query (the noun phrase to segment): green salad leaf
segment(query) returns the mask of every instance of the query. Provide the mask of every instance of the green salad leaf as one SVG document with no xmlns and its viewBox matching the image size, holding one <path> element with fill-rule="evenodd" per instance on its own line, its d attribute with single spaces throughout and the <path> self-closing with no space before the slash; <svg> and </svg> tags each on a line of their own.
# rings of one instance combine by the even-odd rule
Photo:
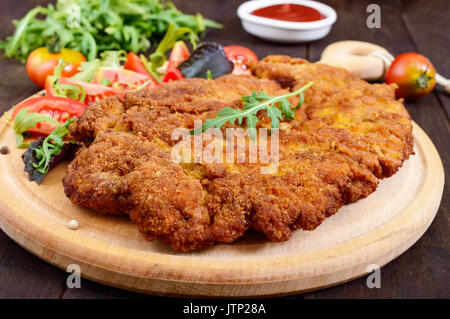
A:
<svg viewBox="0 0 450 319">
<path fill-rule="evenodd" d="M 54 68 L 53 81 L 52 86 L 55 91 L 53 96 L 61 97 L 65 97 L 73 99 L 78 101 L 81 103 L 85 103 L 86 94 L 84 89 L 81 85 L 75 84 L 76 85 L 66 84 L 60 84 L 59 81 L 62 75 L 62 70 L 68 63 L 60 59 L 58 65 Z"/>
<path fill-rule="evenodd" d="M 112 50 L 110 51 L 105 51 L 100 54 L 100 58 L 97 58 L 91 61 L 82 62 L 80 68 L 78 69 L 82 71 L 72 76 L 73 79 L 85 82 L 90 82 L 94 79 L 95 74 L 100 67 L 122 68 L 122 63 L 126 61 L 126 52 L 123 50 Z"/>
<path fill-rule="evenodd" d="M 75 121 L 75 118 L 71 118 L 63 125 L 58 126 L 47 138 L 40 137 L 38 140 L 32 142 L 25 152 L 21 156 L 24 163 L 24 171 L 28 173 L 29 180 L 35 182 L 39 185 L 51 169 L 66 158 L 71 157 L 75 152 L 79 145 L 73 140 L 69 140 L 69 125 Z"/>
<path fill-rule="evenodd" d="M 56 5 L 50 4 L 46 7 L 38 6 L 31 10 L 19 21 L 15 21 L 16 29 L 13 35 L 7 38 L 6 42 L 0 42 L 0 48 L 4 50 L 6 57 L 12 57 L 25 61 L 30 52 L 39 47 L 53 45 L 62 48 L 69 48 L 82 52 L 89 61 L 96 59 L 101 51 L 120 50 L 132 51 L 136 53 L 145 51 L 152 47 L 156 47 L 168 30 L 169 26 L 173 24 L 175 32 L 181 33 L 194 44 L 198 41 L 198 37 L 203 34 L 206 28 L 221 28 L 220 24 L 204 18 L 201 14 L 191 15 L 185 14 L 178 10 L 172 3 L 158 0 L 58 0 Z"/>
<path fill-rule="evenodd" d="M 50 163 L 53 157 L 59 154 L 66 143 L 65 140 L 69 135 L 69 125 L 75 121 L 75 119 L 71 118 L 63 125 L 59 125 L 53 132 L 44 139 L 41 147 L 33 148 L 36 157 L 39 162 L 37 163 L 32 163 L 35 170 L 42 174 L 46 174 L 49 169 Z"/>
<path fill-rule="evenodd" d="M 57 126 L 62 125 L 58 121 L 46 115 L 38 113 L 28 113 L 28 109 L 21 109 L 17 114 L 14 120 L 13 130 L 16 136 L 16 146 L 19 148 L 27 148 L 29 145 L 29 143 L 24 143 L 24 133 L 29 129 L 35 127 L 37 123 L 42 122 L 49 122 Z"/>
</svg>

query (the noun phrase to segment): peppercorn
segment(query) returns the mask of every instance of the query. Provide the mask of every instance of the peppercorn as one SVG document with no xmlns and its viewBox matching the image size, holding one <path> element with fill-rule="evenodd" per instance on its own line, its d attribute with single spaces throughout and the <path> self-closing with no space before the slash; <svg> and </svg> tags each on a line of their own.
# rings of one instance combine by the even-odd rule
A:
<svg viewBox="0 0 450 319">
<path fill-rule="evenodd" d="M 9 154 L 10 150 L 9 151 L 9 147 L 5 146 L 2 146 L 0 149 L 0 153 L 3 155 Z"/>
</svg>

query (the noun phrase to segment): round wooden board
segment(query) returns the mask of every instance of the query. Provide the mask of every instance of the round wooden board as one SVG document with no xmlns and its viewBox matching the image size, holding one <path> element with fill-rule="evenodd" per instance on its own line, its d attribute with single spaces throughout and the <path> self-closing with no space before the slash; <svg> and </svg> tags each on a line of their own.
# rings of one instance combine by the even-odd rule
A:
<svg viewBox="0 0 450 319">
<path fill-rule="evenodd" d="M 292 294 L 334 285 L 368 274 L 370 264 L 384 265 L 400 255 L 417 241 L 430 225 L 438 209 L 443 190 L 444 180 L 443 166 L 435 147 L 420 127 L 414 124 L 415 153 L 393 177 L 381 181 L 378 190 L 367 198 L 346 206 L 313 231 L 296 231 L 288 241 L 280 243 L 270 242 L 257 233 L 250 233 L 233 244 L 219 244 L 203 250 L 189 253 L 176 253 L 159 241 L 147 242 L 127 218 L 107 216 L 74 206 L 64 194 L 62 181 L 68 163 L 61 164 L 51 171 L 40 186 L 28 181 L 20 156 L 23 151 L 15 148 L 15 137 L 6 120 L 2 118 L 0 124 L 0 145 L 7 145 L 12 153 L 0 156 L 1 181 L 0 196 L 0 226 L 6 234 L 26 249 L 43 259 L 63 269 L 72 264 L 79 264 L 83 277 L 108 285 L 150 294 L 196 297 L 263 297 Z M 79 220 L 79 230 L 68 229 L 68 222 L 73 219 Z"/>
</svg>

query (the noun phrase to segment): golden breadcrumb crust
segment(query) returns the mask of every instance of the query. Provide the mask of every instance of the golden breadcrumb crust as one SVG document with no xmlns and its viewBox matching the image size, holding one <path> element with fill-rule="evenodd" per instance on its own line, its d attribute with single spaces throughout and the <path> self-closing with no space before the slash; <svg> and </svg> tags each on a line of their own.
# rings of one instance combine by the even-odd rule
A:
<svg viewBox="0 0 450 319">
<path fill-rule="evenodd" d="M 123 101 L 116 97 L 105 99 L 89 107 L 78 121 L 71 126 L 71 134 L 85 145 L 78 152 L 63 181 L 66 194 L 75 204 L 105 213 L 116 214 L 127 214 L 148 240 L 161 239 L 179 251 L 187 251 L 211 245 L 216 241 L 230 243 L 243 235 L 247 229 L 252 228 L 263 233 L 272 241 L 286 241 L 295 229 L 313 230 L 327 217 L 335 213 L 343 205 L 365 197 L 375 191 L 379 179 L 393 175 L 413 151 L 412 122 L 401 101 L 395 99 L 395 87 L 384 84 L 369 84 L 351 75 L 343 69 L 283 56 L 270 56 L 251 66 L 253 76 L 226 75 L 215 80 L 186 79 L 170 83 L 157 90 L 145 90 L 127 94 Z M 270 165 L 261 162 L 249 163 L 248 142 L 244 151 L 246 155 L 244 163 L 177 163 L 172 160 L 171 151 L 178 140 L 172 140 L 172 132 L 179 127 L 193 129 L 194 120 L 211 118 L 224 107 L 242 108 L 241 96 L 250 95 L 253 90 L 262 91 L 270 95 L 282 95 L 298 88 L 313 80 L 315 84 L 305 92 L 305 103 L 296 113 L 294 121 L 282 121 L 279 133 L 279 167 L 270 174 L 261 174 L 261 167 Z M 270 127 L 270 119 L 260 111 L 258 127 Z"/>
</svg>

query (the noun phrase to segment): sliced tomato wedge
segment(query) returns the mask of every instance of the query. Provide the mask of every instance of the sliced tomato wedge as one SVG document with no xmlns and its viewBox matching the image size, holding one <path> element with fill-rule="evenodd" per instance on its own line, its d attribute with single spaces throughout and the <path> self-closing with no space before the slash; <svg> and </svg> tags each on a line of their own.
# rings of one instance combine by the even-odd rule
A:
<svg viewBox="0 0 450 319">
<path fill-rule="evenodd" d="M 183 41 L 177 41 L 172 49 L 169 59 L 165 76 L 164 75 L 163 82 L 165 83 L 178 80 L 184 78 L 184 75 L 179 71 L 177 67 L 185 60 L 189 58 L 190 53 L 187 47 Z"/>
<path fill-rule="evenodd" d="M 44 96 L 42 97 L 31 98 L 24 101 L 15 107 L 11 115 L 11 119 L 14 120 L 19 111 L 23 109 L 28 109 L 28 113 L 38 113 L 47 115 L 55 119 L 62 124 L 63 124 L 69 119 L 73 117 L 77 118 L 82 115 L 86 107 L 87 106 L 75 100 L 61 97 Z M 53 132 L 56 126 L 48 122 L 38 122 L 34 128 L 28 129 L 28 131 L 37 135 L 48 135 Z"/>
<path fill-rule="evenodd" d="M 86 95 L 84 103 L 88 105 L 92 104 L 99 100 L 106 98 L 110 96 L 123 96 L 126 92 L 123 90 L 98 84 L 85 82 L 77 80 L 71 78 L 61 77 L 58 81 L 59 84 L 65 84 L 77 86 L 81 86 L 83 89 Z M 56 93 L 53 87 L 54 77 L 49 75 L 46 79 L 45 87 L 46 93 L 50 96 L 55 96 Z"/>
<path fill-rule="evenodd" d="M 235 66 L 232 74 L 249 74 L 251 73 L 248 67 L 248 62 L 253 61 L 255 62 L 258 61 L 258 56 L 250 49 L 242 46 L 237 45 L 227 46 L 223 48 L 229 61 L 233 62 Z"/>
<path fill-rule="evenodd" d="M 177 41 L 172 49 L 169 59 L 169 64 L 171 63 L 176 67 L 177 67 L 185 60 L 189 58 L 190 54 L 190 53 L 187 47 L 183 41 Z"/>
<path fill-rule="evenodd" d="M 145 66 L 143 62 L 135 53 L 131 52 L 129 52 L 127 56 L 127 59 L 124 65 L 124 68 L 141 74 L 146 75 L 150 77 L 150 75 Z"/>
<path fill-rule="evenodd" d="M 156 88 L 160 86 L 151 76 L 140 73 L 135 72 L 127 69 L 121 69 L 106 67 L 100 67 L 97 71 L 93 79 L 93 83 L 105 85 L 122 90 L 134 90 L 149 82 L 147 87 L 151 89 Z M 106 79 L 107 84 L 103 84 Z"/>
<path fill-rule="evenodd" d="M 163 79 L 163 83 L 167 83 L 173 81 L 179 80 L 183 78 L 184 78 L 184 76 L 174 65 L 169 63 L 167 67 L 166 73 Z"/>
</svg>

